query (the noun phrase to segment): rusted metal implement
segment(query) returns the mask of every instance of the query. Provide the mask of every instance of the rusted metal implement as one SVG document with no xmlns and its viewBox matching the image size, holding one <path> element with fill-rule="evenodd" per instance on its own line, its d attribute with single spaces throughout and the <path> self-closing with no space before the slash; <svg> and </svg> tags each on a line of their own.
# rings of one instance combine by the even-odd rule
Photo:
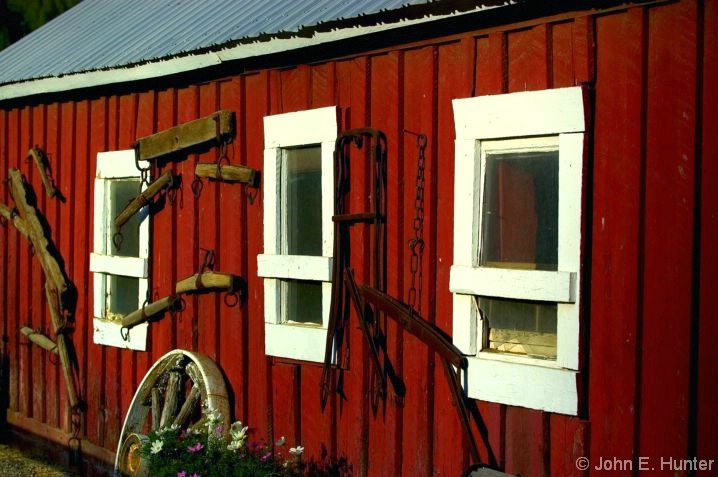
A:
<svg viewBox="0 0 718 477">
<path fill-rule="evenodd" d="M 220 110 L 208 116 L 191 121 L 139 139 L 135 143 L 136 156 L 138 160 L 151 161 L 167 155 L 192 148 L 211 141 L 221 142 L 230 140 L 235 135 L 235 113 L 230 110 Z"/>
<path fill-rule="evenodd" d="M 469 411 L 467 405 L 467 399 L 463 391 L 457 370 L 465 370 L 468 365 L 467 359 L 444 333 L 417 314 L 411 307 L 372 287 L 365 285 L 359 285 L 358 289 L 361 297 L 369 304 L 382 311 L 390 318 L 396 321 L 405 330 L 418 338 L 439 355 L 449 386 L 456 407 L 463 427 L 470 444 L 470 451 L 475 462 L 479 462 L 480 458 L 477 443 L 471 428 Z"/>
<path fill-rule="evenodd" d="M 46 155 L 43 150 L 36 146 L 33 146 L 28 152 L 27 157 L 33 160 L 36 166 L 47 195 L 51 198 L 56 196 L 58 192 L 52 179 L 50 166 Z"/>
<path fill-rule="evenodd" d="M 320 384 L 320 402 L 323 409 L 328 399 L 334 351 L 339 349 L 344 335 L 344 328 L 347 317 L 343 316 L 343 311 L 350 292 L 344 287 L 345 273 L 349 266 L 349 238 L 348 227 L 357 223 L 369 223 L 373 225 L 372 275 L 372 285 L 378 288 L 383 288 L 384 282 L 385 231 L 383 226 L 386 215 L 385 189 L 386 151 L 386 137 L 383 132 L 372 128 L 358 128 L 342 132 L 335 141 L 334 162 L 335 192 L 333 223 L 334 227 L 332 290 L 323 372 Z M 372 172 L 372 211 L 356 213 L 348 211 L 348 195 L 350 188 L 349 165 L 351 144 L 361 149 L 365 143 L 369 143 L 365 150 L 369 153 L 369 159 Z M 378 393 L 383 397 L 385 390 L 385 381 L 380 377 L 381 388 Z M 377 375 L 379 375 L 379 364 L 375 362 Z M 368 341 L 373 342 L 373 338 L 367 334 Z"/>
<path fill-rule="evenodd" d="M 130 477 L 144 477 L 148 476 L 140 451 L 143 443 L 147 441 L 146 433 L 150 430 L 155 430 L 165 426 L 176 425 L 182 428 L 197 428 L 202 424 L 197 407 L 201 402 L 205 407 L 221 414 L 225 428 L 229 428 L 230 410 L 228 395 L 224 379 L 220 370 L 212 359 L 202 354 L 178 349 L 171 351 L 156 361 L 144 377 L 130 404 L 120 436 L 115 463 L 115 471 L 120 475 Z"/>
</svg>

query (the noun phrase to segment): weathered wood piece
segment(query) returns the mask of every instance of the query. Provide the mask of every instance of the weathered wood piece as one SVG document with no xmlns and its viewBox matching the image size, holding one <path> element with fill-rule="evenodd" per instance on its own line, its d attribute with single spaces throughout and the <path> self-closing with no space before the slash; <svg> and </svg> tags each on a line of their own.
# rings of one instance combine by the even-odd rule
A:
<svg viewBox="0 0 718 477">
<path fill-rule="evenodd" d="M 0 215 L 8 222 L 13 224 L 16 229 L 25 237 L 28 238 L 29 236 L 29 229 L 24 219 L 23 219 L 17 214 L 15 210 L 5 205 L 0 203 Z"/>
<path fill-rule="evenodd" d="M 182 124 L 137 140 L 135 146 L 139 160 L 151 160 L 196 146 L 210 141 L 233 137 L 235 133 L 235 112 L 228 110 L 220 110 L 208 116 Z"/>
<path fill-rule="evenodd" d="M 28 152 L 27 157 L 33 159 L 33 161 L 37 167 L 39 173 L 44 187 L 48 197 L 52 198 L 57 195 L 57 190 L 49 175 L 50 166 L 46 155 L 43 150 L 37 147 L 33 147 Z"/>
<path fill-rule="evenodd" d="M 48 281 L 45 284 L 45 290 L 52 323 L 55 329 L 58 354 L 62 370 L 68 393 L 68 398 L 71 408 L 75 408 L 79 405 L 79 401 L 67 345 L 67 338 L 62 329 L 64 325 L 60 312 L 59 296 Z"/>
<path fill-rule="evenodd" d="M 242 165 L 221 165 L 214 163 L 197 163 L 195 167 L 195 176 L 202 178 L 206 178 L 228 182 L 237 182 L 257 186 L 258 171 L 250 167 Z"/>
<path fill-rule="evenodd" d="M 40 333 L 29 327 L 26 326 L 21 328 L 21 332 L 32 342 L 42 348 L 46 350 L 55 354 L 58 354 L 57 344 L 44 334 Z"/>
<path fill-rule="evenodd" d="M 179 370 L 174 369 L 170 371 L 166 389 L 165 392 L 165 398 L 160 421 L 160 428 L 167 426 L 174 421 L 175 411 L 177 410 L 181 385 L 181 376 Z"/>
<path fill-rule="evenodd" d="M 151 421 L 152 419 L 151 427 L 153 431 L 159 429 L 159 426 L 162 409 L 161 404 L 161 393 L 159 389 L 154 386 L 151 391 Z"/>
<path fill-rule="evenodd" d="M 178 294 L 201 291 L 207 289 L 231 290 L 235 289 L 235 285 L 238 278 L 231 274 L 220 272 L 206 272 L 194 275 L 179 281 L 176 285 L 175 292 Z"/>
<path fill-rule="evenodd" d="M 175 305 L 178 299 L 173 296 L 168 296 L 146 305 L 141 308 L 126 315 L 122 318 L 122 326 L 129 329 L 147 321 L 153 316 Z"/>
<path fill-rule="evenodd" d="M 136 213 L 143 207 L 147 205 L 152 199 L 156 195 L 164 188 L 168 186 L 172 182 L 173 178 L 172 171 L 167 171 L 150 184 L 122 210 L 114 220 L 114 227 L 118 230 Z"/>
<path fill-rule="evenodd" d="M 192 387 L 188 396 L 176 416 L 173 422 L 173 425 L 184 427 L 188 421 L 194 408 L 198 403 L 201 396 L 201 391 L 199 386 L 196 382 Z"/>
<path fill-rule="evenodd" d="M 67 283 L 65 277 L 57 261 L 50 253 L 51 244 L 46 235 L 45 230 L 38 216 L 36 209 L 29 203 L 25 182 L 20 171 L 11 167 L 9 173 L 11 194 L 20 217 L 24 220 L 27 226 L 28 236 L 34 247 L 39 260 L 48 280 L 56 290 L 61 293 L 67 289 Z"/>
</svg>

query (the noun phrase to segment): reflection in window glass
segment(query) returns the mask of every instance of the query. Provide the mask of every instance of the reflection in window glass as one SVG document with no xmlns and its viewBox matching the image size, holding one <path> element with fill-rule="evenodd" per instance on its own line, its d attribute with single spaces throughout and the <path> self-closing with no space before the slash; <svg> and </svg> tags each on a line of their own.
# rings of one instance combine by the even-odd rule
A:
<svg viewBox="0 0 718 477">
<path fill-rule="evenodd" d="M 322 282 L 291 280 L 285 282 L 287 302 L 286 321 L 300 323 L 322 325 Z"/>
<path fill-rule="evenodd" d="M 536 358 L 555 360 L 557 351 L 556 341 L 557 335 L 557 304 L 537 302 L 479 297 L 478 302 L 482 318 L 486 321 L 488 329 L 488 343 L 484 344 L 484 349 L 506 353 L 524 355 Z"/>
<path fill-rule="evenodd" d="M 282 239 L 284 252 L 290 255 L 303 255 L 322 256 L 322 215 L 321 184 L 321 146 L 285 149 L 282 168 L 284 184 L 282 188 L 284 207 L 284 222 Z"/>
<path fill-rule="evenodd" d="M 139 194 L 140 186 L 140 179 L 118 179 L 109 181 L 109 196 L 107 199 L 110 206 L 110 216 L 106 218 L 106 230 L 111 231 L 108 235 L 108 247 L 111 251 L 110 254 L 116 256 L 135 257 L 139 256 L 139 237 L 140 213 L 135 213 L 129 221 L 122 226 L 122 241 L 118 250 L 112 238 L 115 232 L 114 223 L 115 219 L 129 203 L 133 199 Z"/>
<path fill-rule="evenodd" d="M 547 270 L 558 270 L 558 151 L 536 151 L 534 152 L 490 153 L 486 154 L 484 193 L 482 204 L 482 240 L 480 265 L 496 267 Z"/>
</svg>

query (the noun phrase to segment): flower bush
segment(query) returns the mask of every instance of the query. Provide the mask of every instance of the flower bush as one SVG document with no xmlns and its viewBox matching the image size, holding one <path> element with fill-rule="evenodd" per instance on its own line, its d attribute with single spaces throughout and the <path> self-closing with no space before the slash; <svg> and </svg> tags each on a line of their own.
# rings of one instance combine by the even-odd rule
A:
<svg viewBox="0 0 718 477">
<path fill-rule="evenodd" d="M 285 439 L 281 438 L 273 448 L 262 442 L 248 442 L 248 428 L 239 421 L 233 423 L 229 429 L 224 428 L 222 416 L 215 411 L 204 409 L 201 424 L 189 429 L 182 429 L 177 426 L 166 427 L 150 432 L 148 439 L 142 446 L 141 452 L 148 475 L 155 477 L 295 477 L 303 475 L 303 465 L 300 459 L 304 449 L 300 446 L 292 447 L 285 451 Z"/>
</svg>

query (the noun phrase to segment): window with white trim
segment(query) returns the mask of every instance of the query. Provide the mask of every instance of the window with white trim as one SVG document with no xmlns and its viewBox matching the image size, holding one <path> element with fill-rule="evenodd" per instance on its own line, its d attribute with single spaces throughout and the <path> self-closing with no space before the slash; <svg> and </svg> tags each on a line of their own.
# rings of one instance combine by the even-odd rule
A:
<svg viewBox="0 0 718 477">
<path fill-rule="evenodd" d="M 264 156 L 264 253 L 258 256 L 258 275 L 264 278 L 265 310 L 265 350 L 268 355 L 308 361 L 323 362 L 330 302 L 333 247 L 333 150 L 338 131 L 336 107 L 315 109 L 264 117 L 265 150 Z"/>
<path fill-rule="evenodd" d="M 456 127 L 454 229 L 454 259 L 450 276 L 450 290 L 453 294 L 453 342 L 470 357 L 466 380 L 467 394 L 472 398 L 574 415 L 578 412 L 579 326 L 582 179 L 585 135 L 584 91 L 578 87 L 458 99 L 453 102 Z"/>
<path fill-rule="evenodd" d="M 146 350 L 147 324 L 138 325 L 129 330 L 122 330 L 121 320 L 123 316 L 140 308 L 146 299 L 148 286 L 149 227 L 148 207 L 141 208 L 121 229 L 122 241 L 115 239 L 114 220 L 129 202 L 140 193 L 141 178 L 135 162 L 135 150 L 122 150 L 98 153 L 97 159 L 94 194 L 94 227 L 93 251 L 90 256 L 90 270 L 93 274 L 94 284 L 94 315 L 93 326 L 95 343 L 138 350 Z"/>
</svg>

